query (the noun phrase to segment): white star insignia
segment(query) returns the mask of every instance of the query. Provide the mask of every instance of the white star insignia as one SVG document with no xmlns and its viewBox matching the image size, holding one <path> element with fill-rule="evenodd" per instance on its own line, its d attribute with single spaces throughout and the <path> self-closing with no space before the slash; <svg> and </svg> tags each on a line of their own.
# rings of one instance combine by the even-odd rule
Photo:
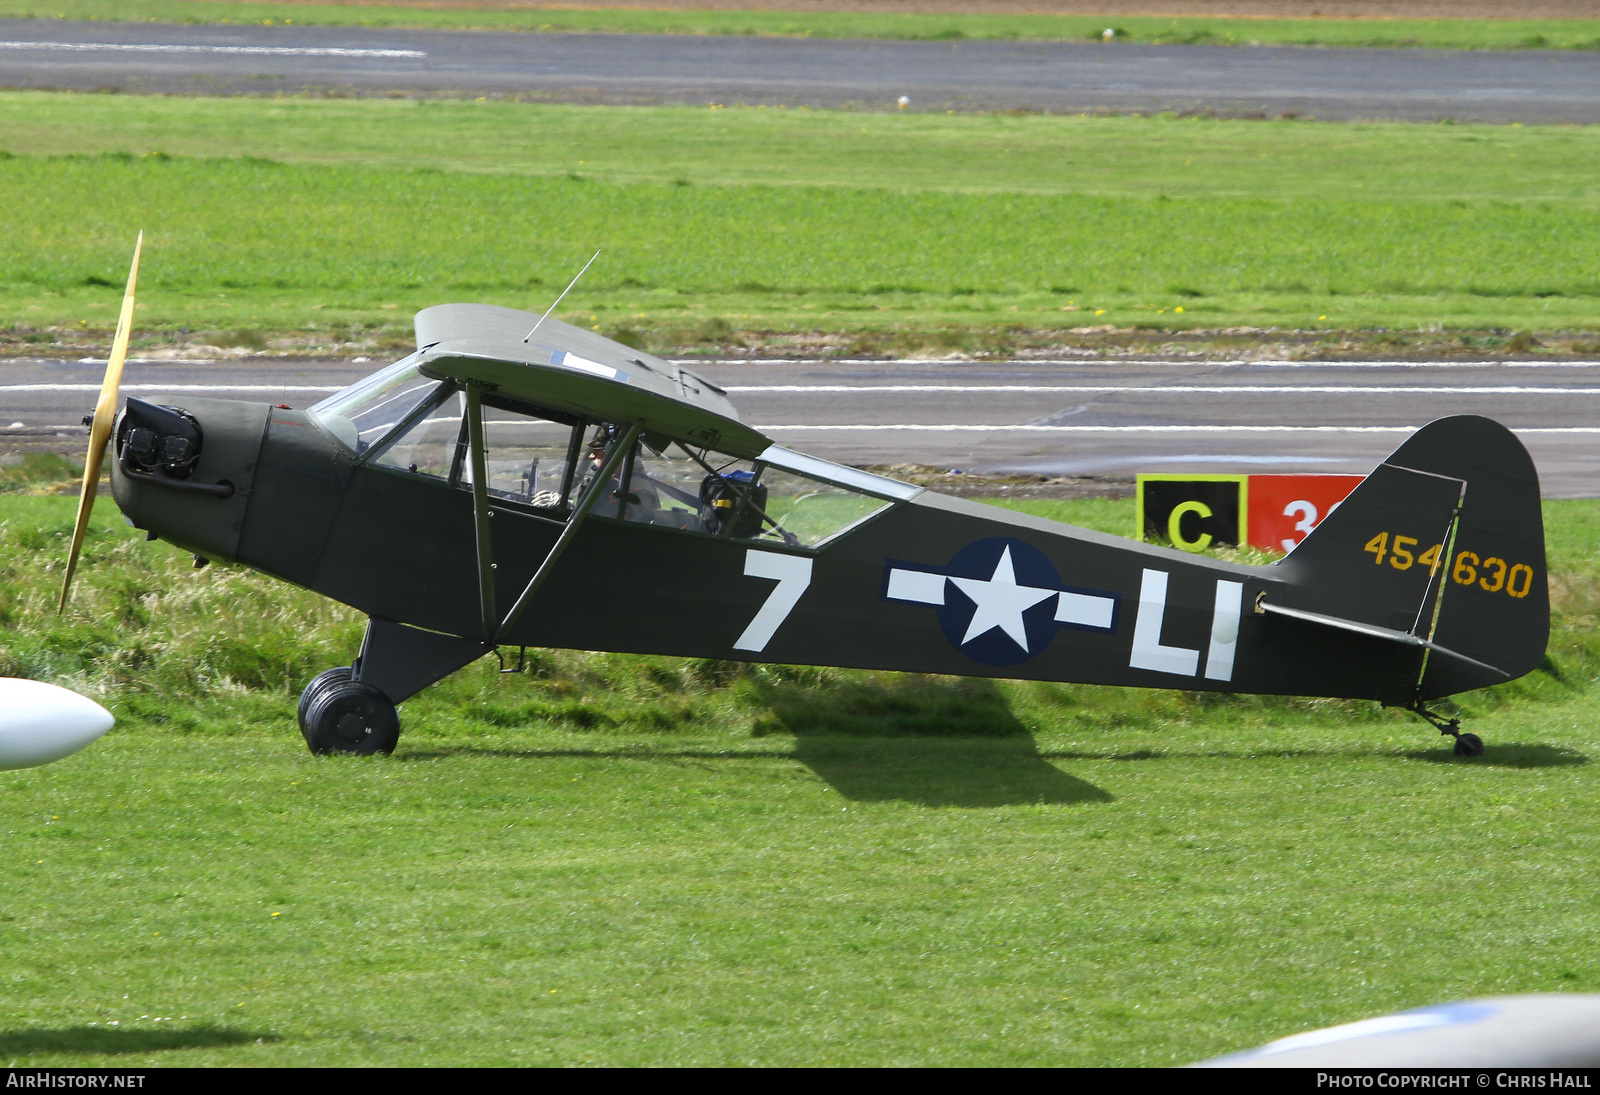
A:
<svg viewBox="0 0 1600 1095">
<path fill-rule="evenodd" d="M 1024 652 L 1030 652 L 1023 615 L 1026 610 L 1057 594 L 1058 590 L 1018 585 L 1016 579 L 1009 545 L 1004 550 L 990 579 L 986 580 L 950 576 L 948 580 L 954 584 L 975 603 L 975 611 L 961 643 L 964 645 L 997 627 L 1017 643 Z"/>
</svg>

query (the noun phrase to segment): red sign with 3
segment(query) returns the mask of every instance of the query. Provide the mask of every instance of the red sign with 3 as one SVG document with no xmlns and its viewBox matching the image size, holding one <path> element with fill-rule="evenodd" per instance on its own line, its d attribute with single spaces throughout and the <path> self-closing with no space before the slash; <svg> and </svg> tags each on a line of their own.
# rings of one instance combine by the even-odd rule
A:
<svg viewBox="0 0 1600 1095">
<path fill-rule="evenodd" d="M 1332 474 L 1270 474 L 1248 476 L 1248 501 L 1247 538 L 1252 546 L 1275 552 L 1288 552 L 1300 543 L 1362 480 L 1363 476 Z"/>
</svg>

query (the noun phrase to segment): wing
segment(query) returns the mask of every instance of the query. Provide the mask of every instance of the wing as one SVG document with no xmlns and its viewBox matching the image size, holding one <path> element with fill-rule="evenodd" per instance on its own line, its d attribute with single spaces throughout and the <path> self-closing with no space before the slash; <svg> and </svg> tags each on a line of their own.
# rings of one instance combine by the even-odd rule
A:
<svg viewBox="0 0 1600 1095">
<path fill-rule="evenodd" d="M 575 326 L 546 319 L 531 340 L 524 341 L 539 319 L 538 315 L 509 308 L 476 304 L 447 304 L 424 309 L 414 318 L 422 372 L 436 378 L 476 382 L 540 406 L 622 424 L 638 424 L 645 433 L 657 433 L 740 457 L 756 457 L 771 444 L 770 440 L 741 421 L 722 389 L 666 361 Z"/>
</svg>

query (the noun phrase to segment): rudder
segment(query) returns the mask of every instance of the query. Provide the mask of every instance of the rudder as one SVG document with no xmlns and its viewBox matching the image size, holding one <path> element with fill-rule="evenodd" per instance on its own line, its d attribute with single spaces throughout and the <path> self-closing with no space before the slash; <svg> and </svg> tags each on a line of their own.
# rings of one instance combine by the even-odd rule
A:
<svg viewBox="0 0 1600 1095">
<path fill-rule="evenodd" d="M 1426 425 L 1398 448 L 1278 566 L 1294 588 L 1294 608 L 1401 632 L 1425 641 L 1429 651 L 1420 676 L 1417 699 L 1432 699 L 1525 675 L 1543 660 L 1548 639 L 1549 603 L 1538 476 L 1528 453 L 1510 429 L 1480 416 L 1453 416 Z"/>
</svg>

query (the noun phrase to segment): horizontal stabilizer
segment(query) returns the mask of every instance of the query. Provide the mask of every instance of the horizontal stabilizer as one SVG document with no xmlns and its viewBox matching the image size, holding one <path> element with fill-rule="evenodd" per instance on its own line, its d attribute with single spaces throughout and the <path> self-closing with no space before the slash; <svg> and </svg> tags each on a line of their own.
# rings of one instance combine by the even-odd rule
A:
<svg viewBox="0 0 1600 1095">
<path fill-rule="evenodd" d="M 1258 614 L 1289 618 L 1320 626 L 1362 635 L 1404 645 L 1425 648 L 1434 657 L 1456 663 L 1458 667 L 1489 673 L 1499 682 L 1512 679 L 1510 674 L 1496 667 L 1451 650 L 1411 633 L 1381 626 L 1261 601 L 1255 606 Z"/>
</svg>

